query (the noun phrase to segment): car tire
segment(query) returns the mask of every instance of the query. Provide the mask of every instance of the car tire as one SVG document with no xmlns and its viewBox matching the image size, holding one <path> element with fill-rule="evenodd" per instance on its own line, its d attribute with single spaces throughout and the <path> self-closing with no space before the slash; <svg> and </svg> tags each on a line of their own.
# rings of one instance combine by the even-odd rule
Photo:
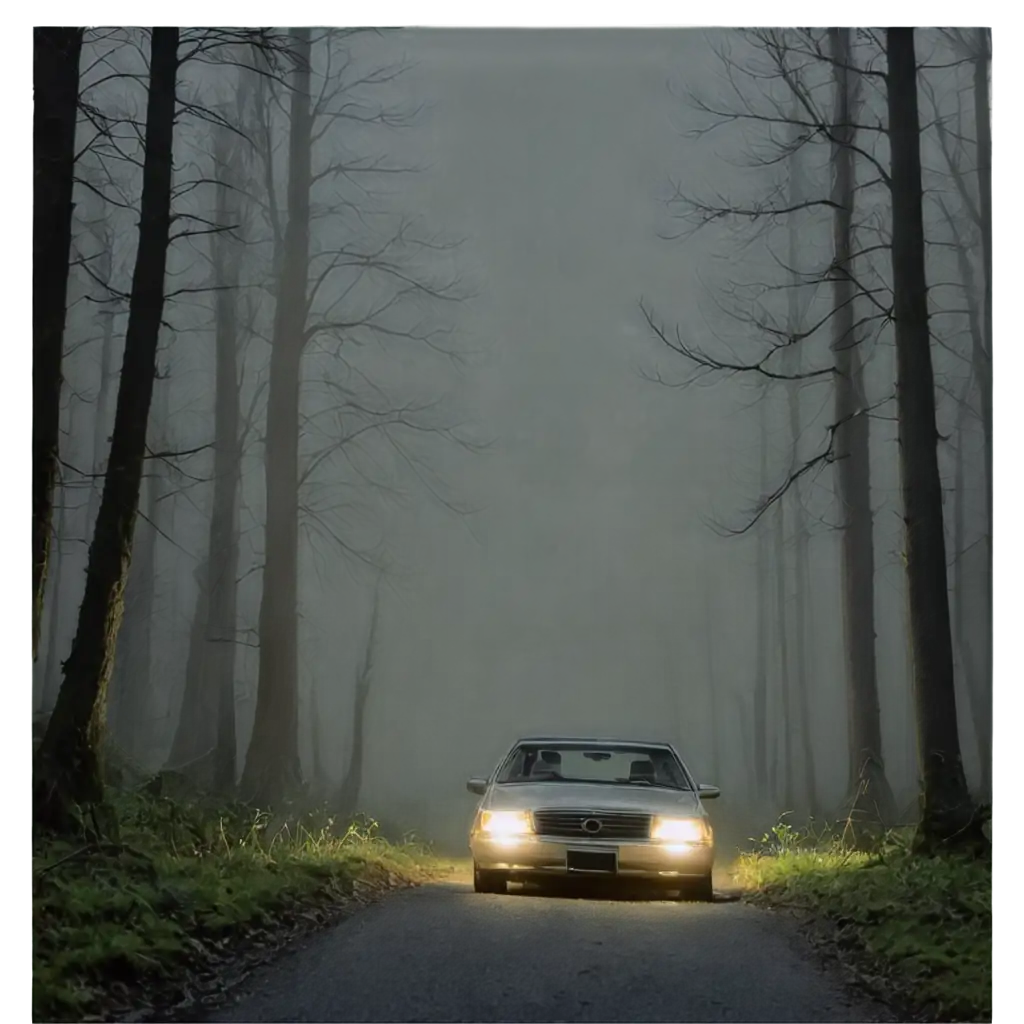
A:
<svg viewBox="0 0 1024 1024">
<path fill-rule="evenodd" d="M 479 869 L 474 862 L 474 891 L 478 893 L 507 894 L 507 880 L 502 872 Z"/>
<path fill-rule="evenodd" d="M 698 880 L 691 883 L 687 893 L 691 900 L 699 902 L 713 902 L 714 898 L 714 893 L 711 873 L 709 872 Z"/>
</svg>

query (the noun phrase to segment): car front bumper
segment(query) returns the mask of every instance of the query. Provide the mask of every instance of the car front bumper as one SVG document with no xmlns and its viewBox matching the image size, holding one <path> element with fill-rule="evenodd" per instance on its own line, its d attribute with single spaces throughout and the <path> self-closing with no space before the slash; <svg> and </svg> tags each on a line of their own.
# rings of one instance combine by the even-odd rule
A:
<svg viewBox="0 0 1024 1024">
<path fill-rule="evenodd" d="M 640 881 L 662 881 L 668 883 L 675 879 L 683 880 L 705 876 L 712 871 L 715 850 L 711 844 L 674 844 L 651 841 L 604 842 L 581 840 L 570 840 L 531 835 L 497 839 L 478 833 L 470 836 L 470 848 L 476 867 L 482 870 L 500 871 L 515 879 L 552 877 L 607 878 L 616 877 Z M 567 867 L 567 856 L 571 851 L 612 852 L 616 854 L 615 871 L 578 870 Z"/>
</svg>

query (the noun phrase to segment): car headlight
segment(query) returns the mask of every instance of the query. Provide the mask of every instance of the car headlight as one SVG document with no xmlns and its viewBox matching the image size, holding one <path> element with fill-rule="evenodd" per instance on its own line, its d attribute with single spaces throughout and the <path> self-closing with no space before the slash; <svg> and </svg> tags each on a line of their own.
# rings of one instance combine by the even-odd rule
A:
<svg viewBox="0 0 1024 1024">
<path fill-rule="evenodd" d="M 496 811 L 484 810 L 481 815 L 480 822 L 480 830 L 495 838 L 505 838 L 533 833 L 532 817 L 529 812 L 513 811 Z"/>
<path fill-rule="evenodd" d="M 704 818 L 688 819 L 664 817 L 657 817 L 652 824 L 651 839 L 676 843 L 702 844 L 708 842 L 711 836 L 711 830 Z"/>
</svg>

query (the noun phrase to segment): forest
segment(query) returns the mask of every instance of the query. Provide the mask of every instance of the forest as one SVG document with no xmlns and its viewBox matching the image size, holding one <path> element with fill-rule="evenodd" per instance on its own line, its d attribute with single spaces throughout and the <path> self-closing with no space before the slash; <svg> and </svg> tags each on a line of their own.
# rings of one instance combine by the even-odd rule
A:
<svg viewBox="0 0 1024 1024">
<path fill-rule="evenodd" d="M 528 732 L 665 737 L 725 794 L 715 825 L 753 898 L 786 890 L 827 916 L 856 892 L 857 879 L 800 888 L 804 854 L 893 866 L 887 907 L 921 884 L 962 902 L 927 933 L 942 969 L 921 967 L 921 952 L 886 951 L 891 989 L 905 960 L 930 1019 L 990 1019 L 993 597 L 991 30 L 775 28 L 641 32 L 622 44 L 604 86 L 591 63 L 527 34 L 348 28 L 106 28 L 34 29 L 32 554 L 34 1011 L 38 1020 L 125 1013 L 157 977 L 165 1012 L 202 949 L 252 933 L 292 936 L 259 916 L 337 908 L 364 882 L 384 890 L 455 870 L 469 819 L 462 783 Z M 224 895 L 232 883 L 260 894 L 241 907 Z M 954 974 L 949 949 L 973 950 Z M 114 888 L 135 896 L 102 906 Z"/>
</svg>

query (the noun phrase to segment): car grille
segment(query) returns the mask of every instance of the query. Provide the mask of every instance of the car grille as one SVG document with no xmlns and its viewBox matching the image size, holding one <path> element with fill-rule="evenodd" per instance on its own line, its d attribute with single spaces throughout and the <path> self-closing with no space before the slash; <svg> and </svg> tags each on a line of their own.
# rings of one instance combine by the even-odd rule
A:
<svg viewBox="0 0 1024 1024">
<path fill-rule="evenodd" d="M 649 839 L 652 816 L 648 814 L 614 811 L 564 809 L 534 811 L 534 820 L 536 833 L 543 836 L 576 839 L 584 838 L 612 840 Z M 599 823 L 601 828 L 596 828 L 594 823 Z"/>
</svg>

